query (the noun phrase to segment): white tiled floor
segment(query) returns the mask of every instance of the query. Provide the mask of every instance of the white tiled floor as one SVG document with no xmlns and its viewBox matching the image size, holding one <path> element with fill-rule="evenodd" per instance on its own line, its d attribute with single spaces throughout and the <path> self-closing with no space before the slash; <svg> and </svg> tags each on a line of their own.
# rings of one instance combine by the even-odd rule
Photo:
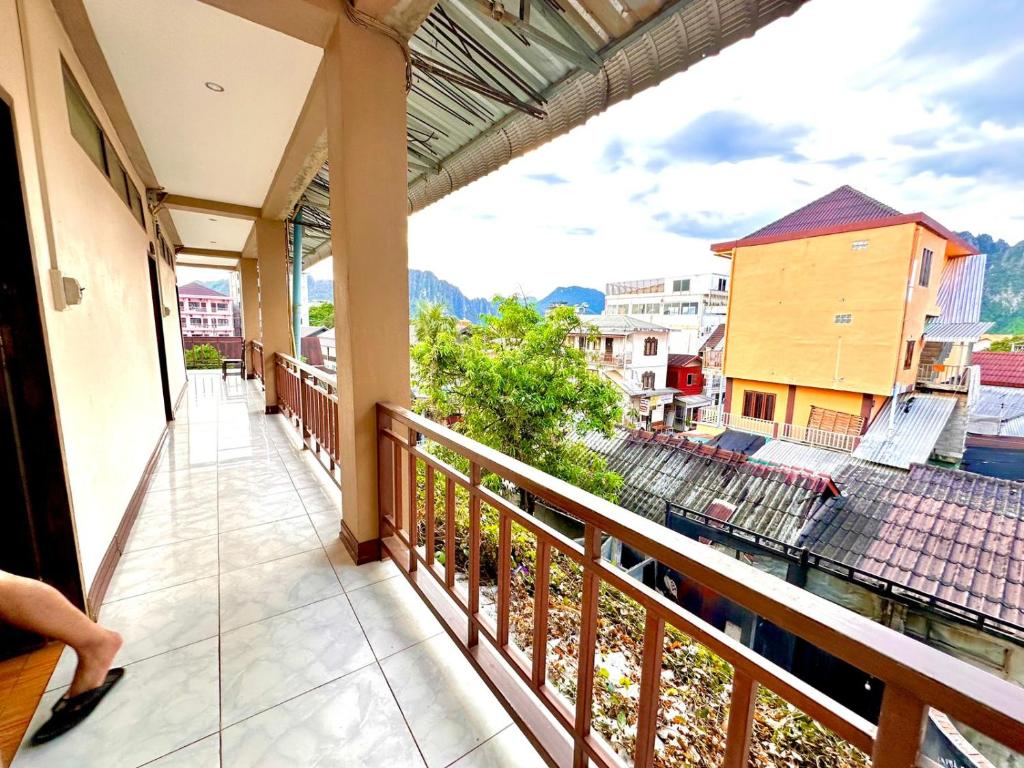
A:
<svg viewBox="0 0 1024 768">
<path fill-rule="evenodd" d="M 203 372 L 191 375 L 187 403 L 183 406 L 101 610 L 100 621 L 124 634 L 125 644 L 117 663 L 127 667 L 126 678 L 82 725 L 49 745 L 20 748 L 14 767 L 153 768 L 392 766 L 528 767 L 543 763 L 395 567 L 389 561 L 355 567 L 337 537 L 340 500 L 327 475 L 302 451 L 284 418 L 264 416 L 262 392 L 252 383 Z M 34 732 L 70 681 L 75 659 L 69 648 L 61 658 L 28 733 Z"/>
</svg>

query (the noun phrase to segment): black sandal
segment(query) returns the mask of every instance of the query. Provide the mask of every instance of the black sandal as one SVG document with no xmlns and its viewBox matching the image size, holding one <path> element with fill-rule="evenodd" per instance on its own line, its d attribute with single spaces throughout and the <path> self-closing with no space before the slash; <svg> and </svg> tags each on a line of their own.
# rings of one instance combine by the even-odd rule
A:
<svg viewBox="0 0 1024 768">
<path fill-rule="evenodd" d="M 105 696 L 124 675 L 124 668 L 114 668 L 109 670 L 103 683 L 98 687 L 72 697 L 63 696 L 53 705 L 51 718 L 40 727 L 32 737 L 31 744 L 38 745 L 51 741 L 77 726 L 94 710 Z"/>
</svg>

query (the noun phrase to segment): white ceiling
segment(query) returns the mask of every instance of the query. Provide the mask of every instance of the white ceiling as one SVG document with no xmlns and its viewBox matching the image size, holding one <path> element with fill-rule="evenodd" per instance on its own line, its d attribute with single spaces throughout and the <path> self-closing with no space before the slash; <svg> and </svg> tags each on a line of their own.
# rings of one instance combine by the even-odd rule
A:
<svg viewBox="0 0 1024 768">
<path fill-rule="evenodd" d="M 250 232 L 253 222 L 249 220 L 222 217 L 209 214 L 172 210 L 170 214 L 183 244 L 190 247 L 231 251 L 241 251 Z"/>
<path fill-rule="evenodd" d="M 322 54 L 320 49 L 194 0 L 84 0 L 93 28 L 160 184 L 170 193 L 252 206 L 261 206 L 308 91 Z M 210 80 L 226 89 L 218 94 L 204 86 Z"/>
</svg>

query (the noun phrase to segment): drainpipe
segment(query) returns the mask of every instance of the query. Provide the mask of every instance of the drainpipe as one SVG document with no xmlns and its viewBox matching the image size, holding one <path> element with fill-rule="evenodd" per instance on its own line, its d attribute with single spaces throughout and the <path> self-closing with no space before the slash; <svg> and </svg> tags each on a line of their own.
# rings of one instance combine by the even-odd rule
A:
<svg viewBox="0 0 1024 768">
<path fill-rule="evenodd" d="M 301 361 L 301 308 L 302 294 L 301 290 L 302 270 L 302 223 L 297 218 L 293 223 L 293 253 L 292 276 L 292 318 L 294 349 L 294 356 Z"/>
</svg>

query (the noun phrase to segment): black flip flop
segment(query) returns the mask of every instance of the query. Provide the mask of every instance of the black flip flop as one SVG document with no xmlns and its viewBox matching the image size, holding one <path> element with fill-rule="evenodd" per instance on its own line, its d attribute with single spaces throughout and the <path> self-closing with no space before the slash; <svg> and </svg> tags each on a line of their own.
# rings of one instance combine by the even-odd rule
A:
<svg viewBox="0 0 1024 768">
<path fill-rule="evenodd" d="M 84 692 L 73 697 L 62 697 L 53 705 L 51 718 L 40 727 L 32 737 L 31 744 L 38 745 L 51 741 L 77 726 L 94 710 L 106 695 L 124 675 L 124 668 L 112 668 L 108 673 L 103 683 L 98 687 Z"/>
</svg>

